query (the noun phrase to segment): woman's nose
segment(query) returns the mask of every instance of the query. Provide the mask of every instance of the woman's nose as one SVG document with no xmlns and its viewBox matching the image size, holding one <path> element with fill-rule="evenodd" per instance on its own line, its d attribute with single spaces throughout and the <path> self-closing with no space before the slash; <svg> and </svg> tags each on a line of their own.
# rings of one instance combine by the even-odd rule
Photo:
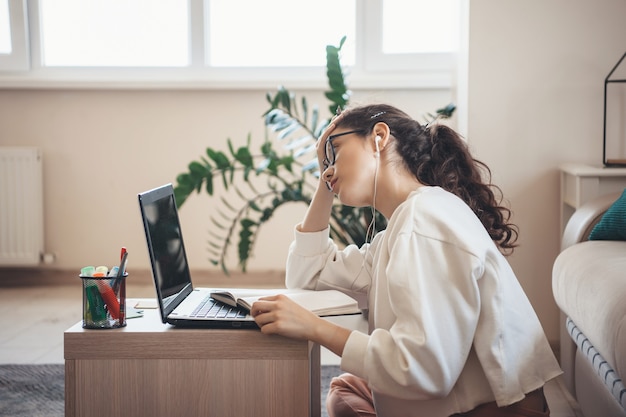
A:
<svg viewBox="0 0 626 417">
<path fill-rule="evenodd" d="M 330 166 L 324 170 L 322 174 L 322 178 L 326 181 L 329 181 L 332 177 L 334 173 L 334 166 Z"/>
</svg>

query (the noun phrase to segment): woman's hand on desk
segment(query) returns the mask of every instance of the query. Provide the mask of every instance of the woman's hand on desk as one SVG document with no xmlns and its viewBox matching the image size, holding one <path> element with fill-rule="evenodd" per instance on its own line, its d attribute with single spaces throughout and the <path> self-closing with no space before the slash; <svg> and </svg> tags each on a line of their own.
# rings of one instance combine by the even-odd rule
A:
<svg viewBox="0 0 626 417">
<path fill-rule="evenodd" d="M 276 334 L 291 338 L 309 340 L 324 346 L 340 357 L 351 331 L 319 317 L 283 295 L 277 295 L 259 299 L 252 306 L 251 313 L 263 334 Z"/>
<path fill-rule="evenodd" d="M 278 295 L 274 296 L 264 297 L 252 304 L 251 314 L 263 333 L 268 334 L 277 334 L 292 338 L 310 340 L 311 335 L 310 333 L 315 324 L 320 318 L 283 295 Z"/>
</svg>

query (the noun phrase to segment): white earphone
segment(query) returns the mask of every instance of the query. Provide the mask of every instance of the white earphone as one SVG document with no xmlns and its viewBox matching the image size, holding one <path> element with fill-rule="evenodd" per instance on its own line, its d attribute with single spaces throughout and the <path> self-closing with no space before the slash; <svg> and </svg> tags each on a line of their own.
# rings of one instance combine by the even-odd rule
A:
<svg viewBox="0 0 626 417">
<path fill-rule="evenodd" d="M 378 157 L 380 156 L 380 150 L 379 143 L 381 139 L 380 135 L 375 137 L 375 141 L 376 151 L 375 156 Z"/>
</svg>

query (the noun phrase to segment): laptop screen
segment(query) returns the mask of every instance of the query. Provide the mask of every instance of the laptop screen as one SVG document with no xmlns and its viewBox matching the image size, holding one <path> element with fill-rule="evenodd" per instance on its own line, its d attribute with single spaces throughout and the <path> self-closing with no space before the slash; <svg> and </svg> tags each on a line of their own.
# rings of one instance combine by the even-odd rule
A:
<svg viewBox="0 0 626 417">
<path fill-rule="evenodd" d="M 178 304 L 185 297 L 193 290 L 191 283 L 190 273 L 187 261 L 177 209 L 171 183 L 140 194 L 139 195 L 139 203 L 141 211 L 155 284 L 162 314 L 165 318 Z"/>
</svg>

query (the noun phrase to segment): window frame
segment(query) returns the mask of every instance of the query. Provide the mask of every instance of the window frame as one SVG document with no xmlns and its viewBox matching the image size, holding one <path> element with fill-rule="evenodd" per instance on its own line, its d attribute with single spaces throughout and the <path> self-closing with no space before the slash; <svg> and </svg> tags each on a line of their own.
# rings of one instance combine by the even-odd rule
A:
<svg viewBox="0 0 626 417">
<path fill-rule="evenodd" d="M 325 67 L 271 67 L 225 68 L 205 66 L 208 45 L 204 37 L 208 18 L 208 0 L 188 0 L 190 13 L 190 65 L 184 68 L 78 67 L 42 67 L 38 0 L 9 0 L 10 5 L 19 4 L 23 8 L 11 8 L 11 26 L 14 21 L 24 22 L 21 66 L 9 72 L 0 60 L 0 88 L 162 88 L 217 89 L 262 89 L 273 88 L 279 83 L 294 88 L 326 88 Z M 427 88 L 444 89 L 451 88 L 455 71 L 456 53 L 427 54 L 382 54 L 382 0 L 356 0 L 356 64 L 347 68 L 351 88 Z"/>
</svg>

